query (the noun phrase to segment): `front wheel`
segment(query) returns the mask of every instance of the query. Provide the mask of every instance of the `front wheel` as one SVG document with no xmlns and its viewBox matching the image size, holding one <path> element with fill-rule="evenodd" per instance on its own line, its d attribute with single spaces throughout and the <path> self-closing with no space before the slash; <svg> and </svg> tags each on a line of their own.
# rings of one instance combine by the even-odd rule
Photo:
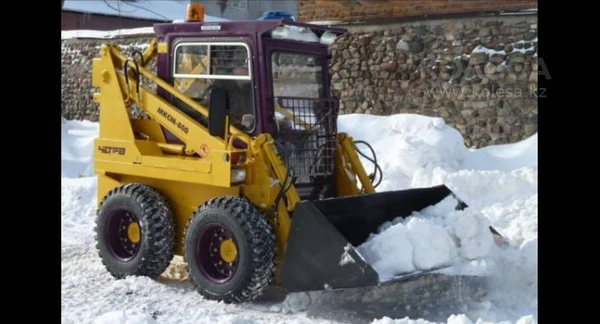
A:
<svg viewBox="0 0 600 324">
<path fill-rule="evenodd" d="M 239 197 L 230 196 L 216 198 L 209 201 L 196 210 L 187 226 L 184 240 L 185 250 L 185 260 L 187 264 L 190 277 L 199 292 L 207 299 L 221 301 L 228 303 L 238 303 L 252 301 L 261 295 L 268 286 L 274 274 L 275 266 L 275 237 L 271 226 L 261 212 L 247 200 Z"/>
<path fill-rule="evenodd" d="M 145 185 L 132 183 L 120 186 L 110 191 L 104 198 L 98 210 L 95 227 L 98 253 L 105 267 L 112 276 L 119 279 L 129 276 L 144 276 L 155 278 L 161 275 L 169 266 L 174 254 L 175 238 L 175 226 L 172 212 L 168 206 L 165 198 L 156 190 Z"/>
</svg>

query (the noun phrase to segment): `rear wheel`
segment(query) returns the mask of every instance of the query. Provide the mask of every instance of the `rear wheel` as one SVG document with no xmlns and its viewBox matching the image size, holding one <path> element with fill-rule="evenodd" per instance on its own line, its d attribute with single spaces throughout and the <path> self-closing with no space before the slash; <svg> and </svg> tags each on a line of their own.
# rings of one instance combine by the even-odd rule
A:
<svg viewBox="0 0 600 324">
<path fill-rule="evenodd" d="M 252 301 L 264 292 L 273 276 L 275 268 L 275 238 L 272 228 L 260 211 L 246 199 L 233 196 L 226 196 L 213 199 L 204 204 L 194 213 L 187 226 L 184 240 L 185 248 L 185 259 L 190 277 L 199 292 L 207 299 L 222 301 L 226 303 L 238 303 Z"/>
<path fill-rule="evenodd" d="M 140 184 L 126 184 L 110 191 L 104 198 L 98 210 L 95 227 L 98 253 L 104 265 L 112 276 L 119 279 L 129 276 L 144 276 L 155 278 L 161 275 L 168 267 L 173 257 L 175 242 L 175 227 L 172 213 L 163 196 L 153 188 Z"/>
</svg>

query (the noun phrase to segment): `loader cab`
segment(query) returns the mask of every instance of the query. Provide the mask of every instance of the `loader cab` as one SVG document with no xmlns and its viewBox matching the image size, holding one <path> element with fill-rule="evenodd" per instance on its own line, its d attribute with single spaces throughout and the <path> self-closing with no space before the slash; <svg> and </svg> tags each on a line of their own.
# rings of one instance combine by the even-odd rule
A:
<svg viewBox="0 0 600 324">
<path fill-rule="evenodd" d="M 153 27 L 158 37 L 157 75 L 182 92 L 206 107 L 210 106 L 208 99 L 211 89 L 217 88 L 225 90 L 218 93 L 227 93 L 230 121 L 233 126 L 253 137 L 263 133 L 271 134 L 288 168 L 293 171 L 296 191 L 302 199 L 313 199 L 326 198 L 335 195 L 334 163 L 337 128 L 338 100 L 331 95 L 329 72 L 330 57 L 328 48 L 340 34 L 346 33 L 343 29 L 297 23 L 281 20 L 236 21 L 212 23 L 196 22 L 157 24 Z M 159 88 L 157 93 L 204 126 L 208 128 L 208 119 Z M 182 143 L 167 130 L 163 129 L 168 143 Z M 235 146 L 242 149 L 245 145 L 240 141 Z"/>
<path fill-rule="evenodd" d="M 216 87 L 227 90 L 229 99 L 230 121 L 235 127 L 252 136 L 262 133 L 269 133 L 275 136 L 290 119 L 276 111 L 275 107 L 284 105 L 283 99 L 291 97 L 301 97 L 309 100 L 330 98 L 328 68 L 328 40 L 345 31 L 341 29 L 333 29 L 316 25 L 307 25 L 281 20 L 253 21 L 237 21 L 213 23 L 205 22 L 194 22 L 157 24 L 153 27 L 158 37 L 159 47 L 157 62 L 157 72 L 158 76 L 198 102 L 208 107 L 208 97 L 210 90 Z M 166 100 L 173 103 L 181 110 L 206 127 L 208 123 L 200 114 L 159 88 L 157 92 Z M 168 142 L 179 143 L 177 139 L 165 129 Z"/>
<path fill-rule="evenodd" d="M 265 119 L 265 131 L 272 134 L 287 167 L 294 175 L 294 186 L 301 199 L 309 200 L 334 197 L 336 193 L 334 177 L 338 106 L 338 100 L 332 96 L 330 89 L 330 79 L 329 72 L 330 60 L 329 47 L 343 30 L 329 28 L 320 26 L 283 22 L 272 29 L 263 40 L 267 99 L 264 103 Z"/>
</svg>

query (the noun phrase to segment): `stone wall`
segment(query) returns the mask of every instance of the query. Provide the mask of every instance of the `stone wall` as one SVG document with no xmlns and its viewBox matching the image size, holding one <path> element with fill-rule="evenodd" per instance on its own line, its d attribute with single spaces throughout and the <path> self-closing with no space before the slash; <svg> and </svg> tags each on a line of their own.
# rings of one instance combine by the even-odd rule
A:
<svg viewBox="0 0 600 324">
<path fill-rule="evenodd" d="M 330 20 L 348 22 L 360 22 L 379 21 L 394 18 L 433 15 L 453 14 L 458 13 L 511 11 L 538 8 L 538 1 L 522 0 L 499 0 L 477 1 L 469 0 L 463 1 L 459 0 L 441 1 L 437 0 L 419 1 L 374 0 L 297 0 L 298 16 L 299 21 L 311 21 Z"/>
<path fill-rule="evenodd" d="M 443 117 L 447 123 L 459 129 L 465 138 L 466 145 L 479 147 L 490 144 L 510 143 L 523 139 L 537 132 L 537 85 L 538 69 L 537 46 L 537 16 L 518 17 L 467 19 L 404 24 L 389 26 L 385 29 L 374 27 L 351 27 L 349 34 L 337 40 L 331 49 L 333 58 L 331 69 L 334 93 L 341 99 L 341 113 L 362 113 L 384 115 L 399 113 L 411 113 Z"/>
<path fill-rule="evenodd" d="M 86 40 L 70 39 L 63 40 L 61 48 L 62 52 L 61 64 L 62 68 L 62 72 L 61 79 L 62 83 L 61 90 L 61 116 L 67 119 L 70 119 L 98 121 L 98 105 L 93 102 L 93 94 L 97 89 L 91 85 L 92 59 L 99 56 L 100 52 L 100 45 L 104 43 L 113 44 L 118 44 L 125 53 L 129 55 L 135 50 L 141 51 L 145 50 L 151 38 L 149 37 L 140 36 L 107 40 L 105 39 L 90 39 Z M 154 73 L 156 72 L 156 65 L 154 60 L 148 68 Z M 152 84 L 147 84 L 142 78 L 142 83 L 151 88 L 156 87 Z M 140 112 L 132 106 L 132 113 L 135 115 Z"/>
<path fill-rule="evenodd" d="M 486 145 L 517 142 L 537 132 L 537 91 L 538 64 L 537 51 L 537 16 L 522 16 L 429 21 L 380 26 L 346 26 L 350 33 L 338 39 L 331 48 L 332 62 L 330 69 L 332 76 L 332 91 L 341 99 L 341 113 L 361 113 L 383 115 L 410 113 L 441 117 L 450 125 L 461 131 L 467 146 L 481 147 Z M 99 45 L 104 42 L 120 44 L 127 54 L 134 49 L 143 50 L 150 39 L 146 36 L 111 40 L 62 40 L 62 116 L 68 119 L 86 119 L 98 121 L 97 105 L 92 101 L 91 62 L 99 53 Z"/>
</svg>

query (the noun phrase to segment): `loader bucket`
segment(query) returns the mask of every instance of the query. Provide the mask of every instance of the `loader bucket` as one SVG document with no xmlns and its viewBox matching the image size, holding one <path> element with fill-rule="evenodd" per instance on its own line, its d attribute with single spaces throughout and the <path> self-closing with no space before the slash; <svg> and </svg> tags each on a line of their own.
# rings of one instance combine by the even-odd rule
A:
<svg viewBox="0 0 600 324">
<path fill-rule="evenodd" d="M 297 204 L 293 213 L 287 245 L 284 255 L 280 276 L 281 282 L 288 292 L 327 290 L 373 286 L 381 284 L 378 273 L 354 249 L 367 240 L 370 234 L 376 231 L 379 226 L 398 217 L 406 217 L 417 211 L 436 204 L 453 193 L 444 185 L 432 187 L 376 193 L 350 197 L 345 197 L 311 201 L 303 201 Z M 457 209 L 464 209 L 467 205 L 460 200 Z M 405 279 L 413 275 L 409 274 Z"/>
</svg>

